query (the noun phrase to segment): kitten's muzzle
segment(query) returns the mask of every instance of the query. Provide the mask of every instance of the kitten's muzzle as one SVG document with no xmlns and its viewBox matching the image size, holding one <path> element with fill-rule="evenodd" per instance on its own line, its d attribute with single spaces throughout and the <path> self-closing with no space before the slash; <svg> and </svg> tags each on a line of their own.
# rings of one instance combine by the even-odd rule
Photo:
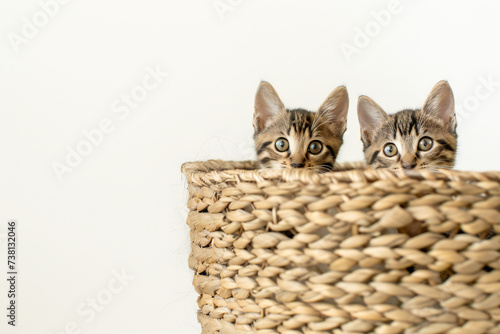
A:
<svg viewBox="0 0 500 334">
<path fill-rule="evenodd" d="M 412 169 L 416 167 L 416 164 L 403 164 L 402 167 L 404 169 Z"/>
<path fill-rule="evenodd" d="M 298 164 L 296 163 L 291 163 L 291 167 L 294 168 L 302 168 L 306 165 L 303 163 Z"/>
</svg>

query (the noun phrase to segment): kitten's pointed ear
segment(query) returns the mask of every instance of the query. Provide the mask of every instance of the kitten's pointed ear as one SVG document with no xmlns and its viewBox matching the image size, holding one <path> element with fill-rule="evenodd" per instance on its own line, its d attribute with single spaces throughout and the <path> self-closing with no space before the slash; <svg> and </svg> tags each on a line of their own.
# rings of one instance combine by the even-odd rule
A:
<svg viewBox="0 0 500 334">
<path fill-rule="evenodd" d="M 286 110 L 283 104 L 278 95 L 272 86 L 269 82 L 262 81 L 259 86 L 255 98 L 255 108 L 253 125 L 256 133 L 260 132 L 265 128 L 269 121 L 273 119 L 280 111 Z"/>
<path fill-rule="evenodd" d="M 345 86 L 340 86 L 333 90 L 330 94 L 325 100 L 319 108 L 316 117 L 326 119 L 328 124 L 330 128 L 336 135 L 341 137 L 344 133 L 346 129 L 348 108 L 349 106 L 349 100 L 347 90 Z"/>
<path fill-rule="evenodd" d="M 357 108 L 358 114 L 358 119 L 360 124 L 361 138 L 365 146 L 365 147 L 370 145 L 373 138 L 374 132 L 382 123 L 388 119 L 388 117 L 384 110 L 374 101 L 370 98 L 366 96 L 360 96 L 358 100 Z"/>
<path fill-rule="evenodd" d="M 425 103 L 422 109 L 424 114 L 429 114 L 443 122 L 446 128 L 447 128 L 452 132 L 456 132 L 456 124 L 455 105 L 454 96 L 450 86 L 447 81 L 443 81 L 445 80 L 439 82 L 434 86 Z"/>
</svg>

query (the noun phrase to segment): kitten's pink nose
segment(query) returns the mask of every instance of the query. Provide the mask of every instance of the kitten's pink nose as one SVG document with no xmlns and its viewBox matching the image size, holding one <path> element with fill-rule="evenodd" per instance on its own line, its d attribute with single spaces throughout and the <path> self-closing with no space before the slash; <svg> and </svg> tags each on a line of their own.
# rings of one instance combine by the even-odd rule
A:
<svg viewBox="0 0 500 334">
<path fill-rule="evenodd" d="M 412 169 L 416 167 L 416 164 L 404 164 L 402 165 L 403 169 Z"/>
<path fill-rule="evenodd" d="M 296 163 L 291 163 L 291 167 L 294 168 L 301 168 L 305 166 L 305 164 L 303 163 L 298 164 Z"/>
</svg>

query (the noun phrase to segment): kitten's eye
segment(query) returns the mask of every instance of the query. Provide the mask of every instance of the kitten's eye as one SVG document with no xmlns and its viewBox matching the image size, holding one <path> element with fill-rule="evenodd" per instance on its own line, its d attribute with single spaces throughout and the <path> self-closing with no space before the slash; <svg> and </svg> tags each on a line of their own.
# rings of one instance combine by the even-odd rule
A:
<svg viewBox="0 0 500 334">
<path fill-rule="evenodd" d="M 308 148 L 308 152 L 313 153 L 311 154 L 316 154 L 320 153 L 323 147 L 322 143 L 318 141 L 314 141 L 310 143 Z"/>
<path fill-rule="evenodd" d="M 432 139 L 428 137 L 424 137 L 419 141 L 418 148 L 421 151 L 427 151 L 431 148 L 433 144 L 433 140 Z"/>
<path fill-rule="evenodd" d="M 280 152 L 284 152 L 288 150 L 289 146 L 287 139 L 283 138 L 278 138 L 276 141 L 275 145 L 276 149 Z"/>
<path fill-rule="evenodd" d="M 390 143 L 384 147 L 384 154 L 389 157 L 393 157 L 398 152 L 397 148 L 394 144 Z"/>
</svg>

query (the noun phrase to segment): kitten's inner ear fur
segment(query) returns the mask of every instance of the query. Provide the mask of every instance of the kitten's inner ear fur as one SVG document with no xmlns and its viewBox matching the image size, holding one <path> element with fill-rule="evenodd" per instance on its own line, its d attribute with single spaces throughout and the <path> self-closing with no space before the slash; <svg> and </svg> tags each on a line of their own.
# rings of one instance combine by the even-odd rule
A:
<svg viewBox="0 0 500 334">
<path fill-rule="evenodd" d="M 366 146 L 370 144 L 374 133 L 381 124 L 387 121 L 388 116 L 384 110 L 374 101 L 370 98 L 366 96 L 360 96 L 358 100 L 357 110 L 361 133 L 361 138 L 363 142 Z"/>
<path fill-rule="evenodd" d="M 316 114 L 315 119 L 324 119 L 332 132 L 337 136 L 342 137 L 346 129 L 348 106 L 349 108 L 349 102 L 347 90 L 344 86 L 340 86 L 333 90 L 330 94 L 325 100 L 319 108 Z"/>
<path fill-rule="evenodd" d="M 258 133 L 265 129 L 265 128 L 273 119 L 280 111 L 284 111 L 286 110 L 283 104 L 278 95 L 272 86 L 269 82 L 262 81 L 259 86 L 255 98 L 255 108 L 253 125 L 256 133 Z"/>
<path fill-rule="evenodd" d="M 454 96 L 450 86 L 447 81 L 444 80 L 439 82 L 434 86 L 425 103 L 422 109 L 423 113 L 431 114 L 433 116 L 438 119 L 440 119 L 449 130 L 454 133 L 456 132 L 456 126 L 455 105 Z"/>
</svg>

